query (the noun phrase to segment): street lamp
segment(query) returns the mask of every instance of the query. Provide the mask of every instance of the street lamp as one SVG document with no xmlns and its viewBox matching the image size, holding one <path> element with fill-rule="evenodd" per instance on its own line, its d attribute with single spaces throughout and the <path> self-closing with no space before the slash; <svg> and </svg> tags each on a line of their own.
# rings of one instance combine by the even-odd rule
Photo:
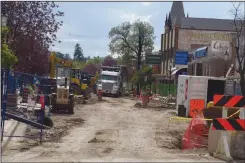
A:
<svg viewBox="0 0 245 163">
<path fill-rule="evenodd" d="M 228 55 L 229 57 L 227 50 L 224 55 L 224 61 L 225 59 L 224 68 L 224 79 L 226 77 L 226 73 L 227 65 Z"/>
<path fill-rule="evenodd" d="M 7 24 L 7 16 L 3 15 L 2 14 L 1 21 L 2 26 L 6 26 Z"/>
<path fill-rule="evenodd" d="M 170 85 L 171 79 L 171 75 L 172 71 L 171 73 L 172 65 L 172 61 L 170 61 L 168 62 L 169 68 L 169 86 L 168 95 L 170 95 Z"/>
</svg>

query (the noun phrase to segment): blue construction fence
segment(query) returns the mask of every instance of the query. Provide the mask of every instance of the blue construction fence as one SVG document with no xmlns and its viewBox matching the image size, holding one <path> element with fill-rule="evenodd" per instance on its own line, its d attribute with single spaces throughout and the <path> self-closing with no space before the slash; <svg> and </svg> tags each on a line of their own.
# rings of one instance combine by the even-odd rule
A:
<svg viewBox="0 0 245 163">
<path fill-rule="evenodd" d="M 20 72 L 10 71 L 12 70 L 1 69 L 1 75 L 2 77 L 1 88 L 3 88 L 4 83 L 5 84 L 7 84 L 8 92 L 9 93 L 15 93 L 16 91 L 16 89 L 20 89 L 28 85 L 28 84 L 31 85 L 37 84 L 38 87 L 40 91 L 44 94 L 50 94 L 51 92 L 51 84 L 52 86 L 56 85 L 56 81 L 52 79 L 46 78 L 48 77 L 43 77 L 36 75 L 29 74 Z M 9 73 L 6 75 L 7 71 Z M 2 81 L 5 80 L 6 80 L 6 82 Z M 3 89 L 1 89 L 2 91 L 3 91 Z M 2 93 L 3 96 L 3 92 Z"/>
</svg>

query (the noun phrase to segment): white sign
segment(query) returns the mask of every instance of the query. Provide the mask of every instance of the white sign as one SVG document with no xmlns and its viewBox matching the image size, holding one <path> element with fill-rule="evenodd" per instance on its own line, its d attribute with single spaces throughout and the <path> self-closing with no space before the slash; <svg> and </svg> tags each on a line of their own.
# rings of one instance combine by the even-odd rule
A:
<svg viewBox="0 0 245 163">
<path fill-rule="evenodd" d="M 211 51 L 214 52 L 221 52 L 225 53 L 227 51 L 229 54 L 229 50 L 230 46 L 229 41 L 221 41 L 217 40 L 219 41 L 212 41 L 211 46 Z"/>
</svg>

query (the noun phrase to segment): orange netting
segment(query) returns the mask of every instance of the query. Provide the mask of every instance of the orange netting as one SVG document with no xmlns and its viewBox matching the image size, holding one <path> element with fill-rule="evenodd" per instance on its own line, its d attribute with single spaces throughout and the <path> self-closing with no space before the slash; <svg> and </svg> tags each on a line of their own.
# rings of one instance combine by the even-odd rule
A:
<svg viewBox="0 0 245 163">
<path fill-rule="evenodd" d="M 202 148 L 206 148 L 208 145 L 208 134 L 209 130 L 205 120 L 204 119 L 203 121 L 204 117 L 202 111 L 195 115 L 195 116 L 191 121 L 182 139 L 182 149 Z"/>
</svg>

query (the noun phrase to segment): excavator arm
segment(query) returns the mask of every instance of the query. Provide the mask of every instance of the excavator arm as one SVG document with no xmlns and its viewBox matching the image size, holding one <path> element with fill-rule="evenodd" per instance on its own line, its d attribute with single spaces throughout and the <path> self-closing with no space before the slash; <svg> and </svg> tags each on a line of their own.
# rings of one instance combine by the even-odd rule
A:
<svg viewBox="0 0 245 163">
<path fill-rule="evenodd" d="M 69 60 L 61 58 L 56 56 L 55 52 L 51 52 L 50 57 L 49 55 L 50 67 L 50 78 L 53 78 L 51 79 L 55 78 L 55 74 L 56 66 L 66 67 L 71 68 L 72 66 L 72 60 Z"/>
</svg>

